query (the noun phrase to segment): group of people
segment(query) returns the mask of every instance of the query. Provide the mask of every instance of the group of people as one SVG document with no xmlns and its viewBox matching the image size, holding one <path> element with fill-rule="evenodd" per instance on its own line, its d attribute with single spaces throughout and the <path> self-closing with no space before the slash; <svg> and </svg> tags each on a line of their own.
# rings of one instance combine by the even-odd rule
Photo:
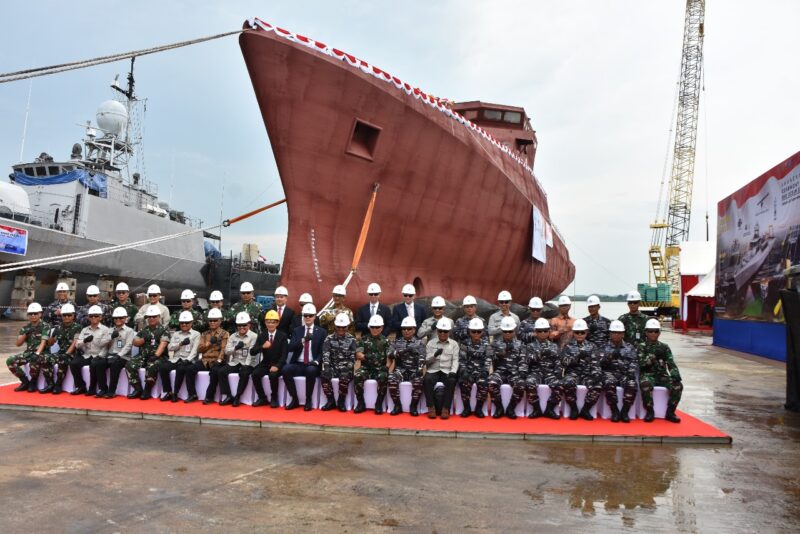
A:
<svg viewBox="0 0 800 534">
<path fill-rule="evenodd" d="M 463 314 L 454 321 L 444 315 L 446 303 L 442 297 L 433 297 L 429 310 L 415 301 L 416 291 L 410 283 L 402 288 L 403 301 L 392 309 L 380 302 L 381 288 L 376 282 L 368 285 L 368 302 L 354 313 L 345 304 L 346 288 L 340 285 L 333 288 L 331 303 L 318 312 L 309 294 L 301 294 L 299 313 L 287 306 L 288 290 L 282 286 L 275 290 L 274 305 L 265 310 L 256 302 L 252 285 L 246 281 L 240 288 L 240 300 L 225 310 L 221 292 L 212 291 L 207 311 L 196 310 L 192 290 L 182 292 L 180 309 L 171 314 L 161 302 L 161 288 L 152 284 L 147 291 L 148 302 L 138 308 L 130 301 L 128 285 L 118 283 L 112 303 L 101 303 L 97 286 L 87 288 L 87 304 L 76 309 L 66 285 L 57 286 L 56 300 L 44 309 L 36 302 L 27 308 L 29 322 L 20 330 L 16 346 L 26 345 L 24 352 L 7 358 L 7 366 L 22 381 L 15 391 L 36 392 L 40 372 L 46 380 L 41 393 L 60 394 L 67 368 L 71 370 L 75 388 L 70 394 L 114 398 L 121 372 L 126 372 L 131 391 L 127 398 L 151 399 L 158 375 L 161 379 L 163 401 L 178 402 L 177 393 L 185 382 L 190 403 L 199 400 L 194 382 L 198 372 L 209 371 L 209 385 L 201 402 L 213 403 L 219 388 L 219 404 L 238 406 L 250 379 L 258 397 L 252 405 L 279 407 L 279 381 L 282 376 L 290 399 L 284 409 L 291 410 L 301 406 L 294 377 L 305 376 L 305 410 L 313 410 L 312 393 L 319 377 L 326 403 L 320 409 L 345 411 L 349 385 L 353 383 L 356 397 L 355 414 L 366 411 L 364 385 L 370 378 L 378 383 L 374 414 L 381 414 L 387 393 L 393 401 L 392 416 L 401 413 L 400 383 L 411 382 L 410 415 L 419 416 L 419 402 L 424 393 L 428 418 L 448 419 L 456 386 L 463 402 L 462 417 L 485 417 L 484 405 L 491 395 L 492 417 L 516 418 L 516 407 L 527 393 L 530 418 L 561 418 L 557 408 L 564 399 L 569 409 L 569 418 L 592 420 L 591 409 L 604 394 L 612 411 L 611 421 L 629 422 L 629 410 L 640 390 L 647 423 L 654 419 L 653 388 L 660 385 L 670 390 L 666 420 L 680 422 L 675 412 L 682 393 L 681 376 L 668 346 L 659 341 L 660 323 L 639 312 L 640 296 L 635 290 L 627 295 L 629 312 L 612 321 L 600 314 L 601 301 L 593 295 L 588 301 L 589 316 L 579 320 L 569 315 L 571 300 L 565 296 L 558 298 L 558 315 L 549 321 L 541 316 L 544 308 L 541 298 L 531 297 L 524 321 L 511 311 L 512 296 L 504 290 L 497 297 L 498 310 L 485 321 L 477 314 L 477 300 L 468 294 L 462 301 Z M 504 383 L 512 388 L 511 400 L 504 408 L 499 391 Z M 537 386 L 548 385 L 551 393 L 542 410 Z M 577 406 L 577 385 L 588 388 L 582 408 Z M 239 376 L 237 391 L 231 391 L 228 375 Z M 80 371 L 88 365 L 90 379 L 87 385 Z M 469 401 L 474 385 L 477 393 L 474 409 Z M 620 408 L 617 396 L 618 386 L 624 392 Z M 445 386 L 437 398 L 436 386 Z M 267 376 L 269 393 L 263 387 Z"/>
</svg>

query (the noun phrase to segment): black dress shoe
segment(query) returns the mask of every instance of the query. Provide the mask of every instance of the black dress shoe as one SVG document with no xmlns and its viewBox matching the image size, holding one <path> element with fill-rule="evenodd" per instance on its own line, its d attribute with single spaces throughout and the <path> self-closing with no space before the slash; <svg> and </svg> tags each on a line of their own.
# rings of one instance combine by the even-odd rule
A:
<svg viewBox="0 0 800 534">
<path fill-rule="evenodd" d="M 340 412 L 345 412 L 347 411 L 346 404 L 346 400 L 345 395 L 340 395 L 340 396 L 337 402 L 337 407 Z"/>
<path fill-rule="evenodd" d="M 96 398 L 103 398 L 107 396 L 108 392 L 106 391 L 98 390 L 96 394 L 95 395 Z"/>
<path fill-rule="evenodd" d="M 194 402 L 198 400 L 198 396 L 196 395 L 191 395 L 184 400 L 184 404 L 185 402 L 186 404 Z"/>
<path fill-rule="evenodd" d="M 52 384 L 46 384 L 45 388 L 39 391 L 43 394 L 50 393 L 54 390 L 54 385 Z"/>
<path fill-rule="evenodd" d="M 228 395 L 225 399 L 220 401 L 219 404 L 221 406 L 225 406 L 230 405 L 232 404 L 234 400 L 233 397 L 229 396 Z"/>
<path fill-rule="evenodd" d="M 171 402 L 176 403 L 177 403 L 179 399 L 178 398 L 178 394 L 176 393 L 172 393 L 171 396 Z"/>
<path fill-rule="evenodd" d="M 113 399 L 116 395 L 116 393 L 112 391 L 109 391 L 105 393 L 105 398 L 109 399 Z"/>
<path fill-rule="evenodd" d="M 90 389 L 85 392 L 86 397 L 87 396 L 95 396 L 96 394 L 96 390 L 94 390 Z"/>
<path fill-rule="evenodd" d="M 171 393 L 165 393 L 160 397 L 160 401 L 163 402 L 170 401 L 171 399 Z"/>
<path fill-rule="evenodd" d="M 399 415 L 402 411 L 402 407 L 400 402 L 396 402 L 393 407 L 393 408 L 390 413 L 390 415 L 394 416 Z"/>
<path fill-rule="evenodd" d="M 139 389 L 135 389 L 125 397 L 128 399 L 133 399 L 140 398 L 143 392 Z"/>
<path fill-rule="evenodd" d="M 214 402 L 213 399 L 205 398 L 204 398 L 202 402 L 203 405 L 208 405 Z"/>
<path fill-rule="evenodd" d="M 292 398 L 292 401 L 284 408 L 287 410 L 291 410 L 296 408 L 299 406 L 299 402 L 294 398 Z"/>
<path fill-rule="evenodd" d="M 71 395 L 76 395 L 85 394 L 86 392 L 85 388 L 79 387 L 73 391 L 72 390 Z"/>
<path fill-rule="evenodd" d="M 32 379 L 33 380 L 30 380 L 28 384 L 27 391 L 30 393 L 36 392 L 38 389 L 36 382 Z"/>
<path fill-rule="evenodd" d="M 278 399 L 276 395 L 273 395 L 271 398 L 270 403 L 270 407 L 273 408 L 278 408 L 279 406 L 279 404 Z"/>
<path fill-rule="evenodd" d="M 231 404 L 233 407 L 237 407 L 240 406 L 240 401 L 239 396 L 235 396 Z"/>
<path fill-rule="evenodd" d="M 336 407 L 336 403 L 334 399 L 332 397 L 327 400 L 326 404 L 321 407 L 321 411 L 329 411 Z"/>
<path fill-rule="evenodd" d="M 18 386 L 14 389 L 14 392 L 19 392 L 26 391 L 28 388 L 29 384 L 26 380 L 26 382 L 23 382 Z"/>
<path fill-rule="evenodd" d="M 62 386 L 57 384 L 58 385 L 55 385 L 53 389 L 52 394 L 57 395 L 61 393 L 62 393 Z"/>
<path fill-rule="evenodd" d="M 304 411 L 311 411 L 313 408 L 313 404 L 311 400 L 309 400 L 305 403 L 304 407 Z"/>
<path fill-rule="evenodd" d="M 268 403 L 267 399 L 264 397 L 260 397 L 251 405 L 254 407 L 259 407 L 267 405 Z"/>
</svg>

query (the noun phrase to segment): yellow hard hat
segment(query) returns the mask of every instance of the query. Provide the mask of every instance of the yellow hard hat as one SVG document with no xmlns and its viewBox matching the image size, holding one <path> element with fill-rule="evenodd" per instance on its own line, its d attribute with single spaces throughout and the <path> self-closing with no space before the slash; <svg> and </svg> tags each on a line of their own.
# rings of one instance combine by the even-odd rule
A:
<svg viewBox="0 0 800 534">
<path fill-rule="evenodd" d="M 279 321 L 280 317 L 277 311 L 273 310 L 269 310 L 266 314 L 265 316 L 265 320 L 270 320 Z"/>
</svg>

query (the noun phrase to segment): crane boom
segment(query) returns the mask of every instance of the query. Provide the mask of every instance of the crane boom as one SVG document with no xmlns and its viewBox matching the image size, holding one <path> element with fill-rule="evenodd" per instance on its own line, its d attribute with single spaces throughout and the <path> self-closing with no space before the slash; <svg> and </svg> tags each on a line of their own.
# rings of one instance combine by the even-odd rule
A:
<svg viewBox="0 0 800 534">
<path fill-rule="evenodd" d="M 653 233 L 649 255 L 653 275 L 657 283 L 671 283 L 674 306 L 676 293 L 680 291 L 679 245 L 689 237 L 695 157 L 703 58 L 705 0 L 687 0 L 686 7 L 680 78 L 678 90 L 677 114 L 666 220 L 660 219 L 658 213 L 654 223 L 650 225 Z"/>
</svg>

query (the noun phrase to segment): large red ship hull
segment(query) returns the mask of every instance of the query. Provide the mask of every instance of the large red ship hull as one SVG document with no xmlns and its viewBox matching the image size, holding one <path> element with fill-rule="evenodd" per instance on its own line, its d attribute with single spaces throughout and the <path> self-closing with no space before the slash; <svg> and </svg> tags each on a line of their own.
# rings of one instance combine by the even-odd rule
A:
<svg viewBox="0 0 800 534">
<path fill-rule="evenodd" d="M 574 267 L 564 244 L 556 232 L 544 263 L 532 259 L 532 211 L 535 204 L 549 222 L 547 198 L 529 171 L 482 136 L 422 101 L 341 60 L 273 32 L 260 29 L 243 32 L 240 44 L 265 124 L 287 200 L 288 235 L 281 279 L 294 297 L 308 291 L 317 303 L 326 302 L 334 285 L 342 283 L 348 275 L 374 184 L 380 184 L 369 231 L 357 271 L 347 288 L 349 305 L 364 303 L 369 282 L 381 283 L 385 301 L 399 300 L 402 285 L 413 282 L 419 294 L 457 300 L 469 293 L 493 302 L 501 288 L 511 291 L 515 301 L 524 302 L 534 295 L 549 299 L 560 293 L 574 278 Z M 349 153 L 356 119 L 380 131 L 370 159 Z"/>
</svg>

